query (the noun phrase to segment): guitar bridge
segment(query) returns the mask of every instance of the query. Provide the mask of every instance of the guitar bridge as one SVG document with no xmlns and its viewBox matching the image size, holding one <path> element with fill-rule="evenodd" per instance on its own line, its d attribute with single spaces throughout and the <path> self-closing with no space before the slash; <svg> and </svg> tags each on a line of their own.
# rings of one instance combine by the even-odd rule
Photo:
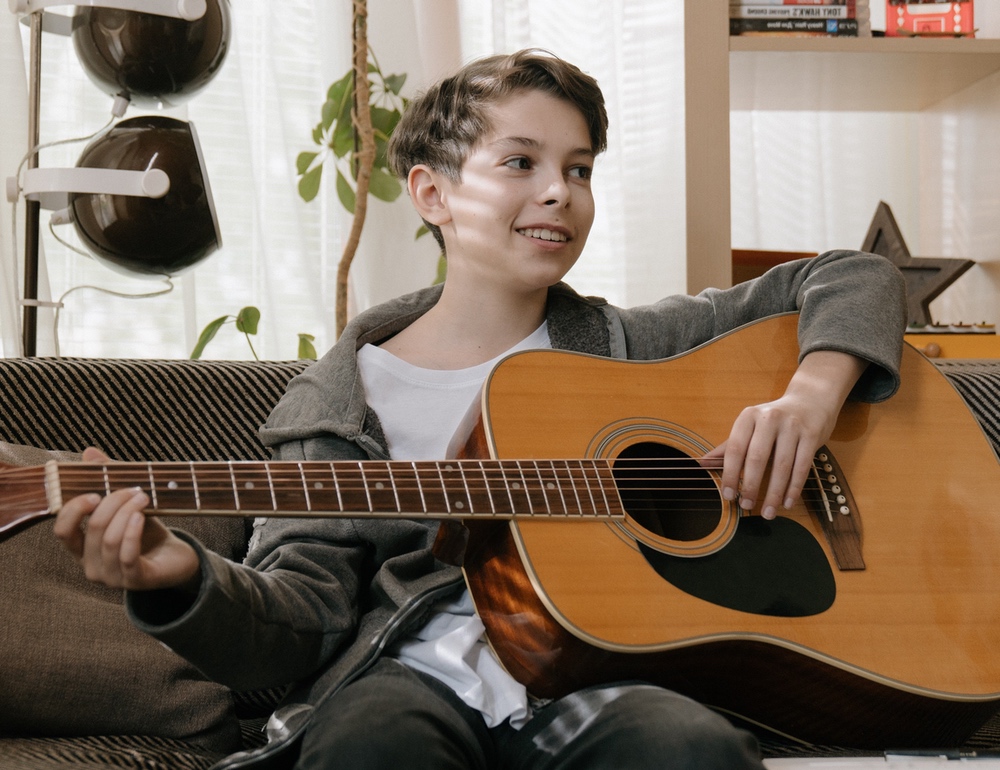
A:
<svg viewBox="0 0 1000 770">
<path fill-rule="evenodd" d="M 804 496 L 806 506 L 817 518 L 825 535 L 839 570 L 865 570 L 861 541 L 861 523 L 860 514 L 844 474 L 829 447 L 823 446 L 816 452 L 811 473 L 805 488 L 811 493 Z"/>
</svg>

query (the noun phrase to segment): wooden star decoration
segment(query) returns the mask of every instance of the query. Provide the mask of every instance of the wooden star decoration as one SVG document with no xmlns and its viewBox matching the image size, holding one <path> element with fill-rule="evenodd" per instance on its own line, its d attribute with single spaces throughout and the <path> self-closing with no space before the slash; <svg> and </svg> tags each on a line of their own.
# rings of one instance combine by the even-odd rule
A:
<svg viewBox="0 0 1000 770">
<path fill-rule="evenodd" d="M 880 201 L 861 250 L 886 257 L 898 267 L 903 274 L 905 280 L 907 296 L 908 324 L 915 326 L 927 326 L 933 323 L 929 308 L 931 302 L 975 264 L 974 260 L 941 258 L 915 258 L 911 256 L 895 219 L 887 203 Z"/>
</svg>

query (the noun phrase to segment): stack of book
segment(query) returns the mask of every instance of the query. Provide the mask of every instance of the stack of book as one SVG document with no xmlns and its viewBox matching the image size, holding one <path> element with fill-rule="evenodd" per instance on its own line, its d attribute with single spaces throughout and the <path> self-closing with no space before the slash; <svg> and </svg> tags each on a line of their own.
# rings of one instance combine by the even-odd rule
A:
<svg viewBox="0 0 1000 770">
<path fill-rule="evenodd" d="M 871 37 L 869 0 L 729 0 L 730 16 L 730 35 L 832 36 Z"/>
</svg>

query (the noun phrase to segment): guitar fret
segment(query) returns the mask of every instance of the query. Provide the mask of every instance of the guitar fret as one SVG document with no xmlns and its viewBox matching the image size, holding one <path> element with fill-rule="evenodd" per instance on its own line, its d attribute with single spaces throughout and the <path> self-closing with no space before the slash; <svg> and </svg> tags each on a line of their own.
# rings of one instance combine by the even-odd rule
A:
<svg viewBox="0 0 1000 770">
<path fill-rule="evenodd" d="M 372 510 L 371 492 L 366 477 L 363 463 L 358 462 L 358 466 L 360 473 L 362 482 L 362 486 L 368 501 L 368 509 Z"/>
<path fill-rule="evenodd" d="M 336 493 L 339 512 L 345 510 L 343 499 L 341 493 L 341 489 L 340 484 L 337 478 L 336 467 L 334 463 L 330 462 L 329 464 L 331 480 Z"/>
<path fill-rule="evenodd" d="M 495 500 L 491 491 L 486 466 L 482 461 L 479 461 L 478 465 L 484 481 L 486 495 L 489 501 L 491 510 L 495 516 L 497 512 Z"/>
<path fill-rule="evenodd" d="M 572 515 L 577 516 L 581 514 L 583 506 L 583 502 L 580 496 L 580 492 L 575 481 L 573 473 L 573 468 L 569 460 L 563 461 L 563 463 L 568 480 L 570 489 L 572 491 L 575 502 L 575 507 L 572 511 Z"/>
<path fill-rule="evenodd" d="M 506 492 L 507 498 L 510 504 L 510 510 L 513 514 L 517 512 L 517 508 L 514 501 L 510 482 L 507 476 L 506 467 L 502 461 L 499 466 L 501 475 L 503 480 L 503 486 Z"/>
<path fill-rule="evenodd" d="M 278 507 L 275 489 L 272 477 L 270 465 L 265 462 L 265 470 L 267 477 L 271 498 L 272 506 L 272 511 L 277 511 Z"/>
<path fill-rule="evenodd" d="M 577 491 L 578 495 L 582 495 L 579 514 L 581 516 L 586 516 L 592 514 L 595 507 L 592 492 L 589 488 L 589 484 L 587 480 L 585 468 L 582 461 L 578 462 L 574 462 L 570 469 L 571 476 L 574 480 L 574 487 Z M 590 511 L 587 510 L 588 498 L 590 503 Z M 579 480 L 579 475 L 582 475 L 582 485 Z"/>
<path fill-rule="evenodd" d="M 233 493 L 235 509 L 238 513 L 241 509 L 241 505 L 232 461 L 228 461 L 228 468 Z"/>
<path fill-rule="evenodd" d="M 147 462 L 146 464 L 147 468 L 147 473 L 149 482 L 151 503 L 153 509 L 157 509 L 158 504 L 155 480 L 154 479 L 153 468 L 151 463 Z"/>
<path fill-rule="evenodd" d="M 602 503 L 600 510 L 606 512 L 610 510 L 610 502 L 607 496 L 607 491 L 600 477 L 599 469 L 595 465 L 590 465 L 590 467 L 593 471 L 598 490 Z"/>
<path fill-rule="evenodd" d="M 469 488 L 468 481 L 465 472 L 465 465 L 459 462 L 458 468 L 465 491 L 469 509 L 468 513 L 473 516 L 476 512 L 472 496 Z"/>
<path fill-rule="evenodd" d="M 442 468 L 440 464 L 436 464 L 435 467 L 436 467 L 441 487 L 442 496 L 445 504 L 446 513 L 450 514 L 452 512 L 451 507 L 451 502 L 448 495 L 447 488 L 444 478 Z"/>
<path fill-rule="evenodd" d="M 532 502 L 528 483 L 524 474 L 523 465 L 520 463 L 516 463 L 528 504 L 528 514 L 533 516 L 535 512 L 533 503 Z"/>
<path fill-rule="evenodd" d="M 415 480 L 421 503 L 421 510 L 425 513 L 429 513 L 423 487 L 417 465 L 415 462 L 411 462 L 410 464 L 413 471 Z"/>
<path fill-rule="evenodd" d="M 594 494 L 593 486 L 588 476 L 587 471 L 588 463 L 584 460 L 578 460 L 579 468 L 582 475 L 585 489 L 590 502 L 590 507 L 589 511 L 581 511 L 581 515 L 595 516 L 599 510 Z"/>
<path fill-rule="evenodd" d="M 297 465 L 299 472 L 304 497 L 306 505 L 306 511 L 311 512 L 312 510 L 312 506 L 310 496 L 303 466 L 300 461 Z"/>
<path fill-rule="evenodd" d="M 191 480 L 193 497 L 196 511 L 201 510 L 200 495 L 195 472 L 194 463 L 188 463 L 189 472 Z"/>
<path fill-rule="evenodd" d="M 552 513 L 545 482 L 542 476 L 540 465 L 536 462 L 534 462 L 535 474 L 538 478 L 539 483 L 539 487 L 542 493 L 544 504 L 546 514 L 551 515 Z"/>
<path fill-rule="evenodd" d="M 386 467 L 389 479 L 390 487 L 393 492 L 396 505 L 396 510 L 402 513 L 403 509 L 400 502 L 398 485 L 396 484 L 392 469 L 392 465 L 387 463 Z"/>
<path fill-rule="evenodd" d="M 559 494 L 563 509 L 563 514 L 569 516 L 569 510 L 561 482 L 559 478 L 557 467 L 555 461 L 551 461 L 549 463 L 553 473 L 554 484 Z"/>
</svg>

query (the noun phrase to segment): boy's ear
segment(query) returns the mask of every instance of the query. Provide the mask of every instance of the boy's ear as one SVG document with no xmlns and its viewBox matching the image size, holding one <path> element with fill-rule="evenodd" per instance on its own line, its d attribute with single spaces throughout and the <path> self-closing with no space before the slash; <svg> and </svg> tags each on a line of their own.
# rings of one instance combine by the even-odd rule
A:
<svg viewBox="0 0 1000 770">
<path fill-rule="evenodd" d="M 407 178 L 407 188 L 411 201 L 421 218 L 432 224 L 440 226 L 450 221 L 450 213 L 446 204 L 443 186 L 447 180 L 444 176 L 430 167 L 423 164 L 418 164 L 411 168 Z"/>
</svg>

